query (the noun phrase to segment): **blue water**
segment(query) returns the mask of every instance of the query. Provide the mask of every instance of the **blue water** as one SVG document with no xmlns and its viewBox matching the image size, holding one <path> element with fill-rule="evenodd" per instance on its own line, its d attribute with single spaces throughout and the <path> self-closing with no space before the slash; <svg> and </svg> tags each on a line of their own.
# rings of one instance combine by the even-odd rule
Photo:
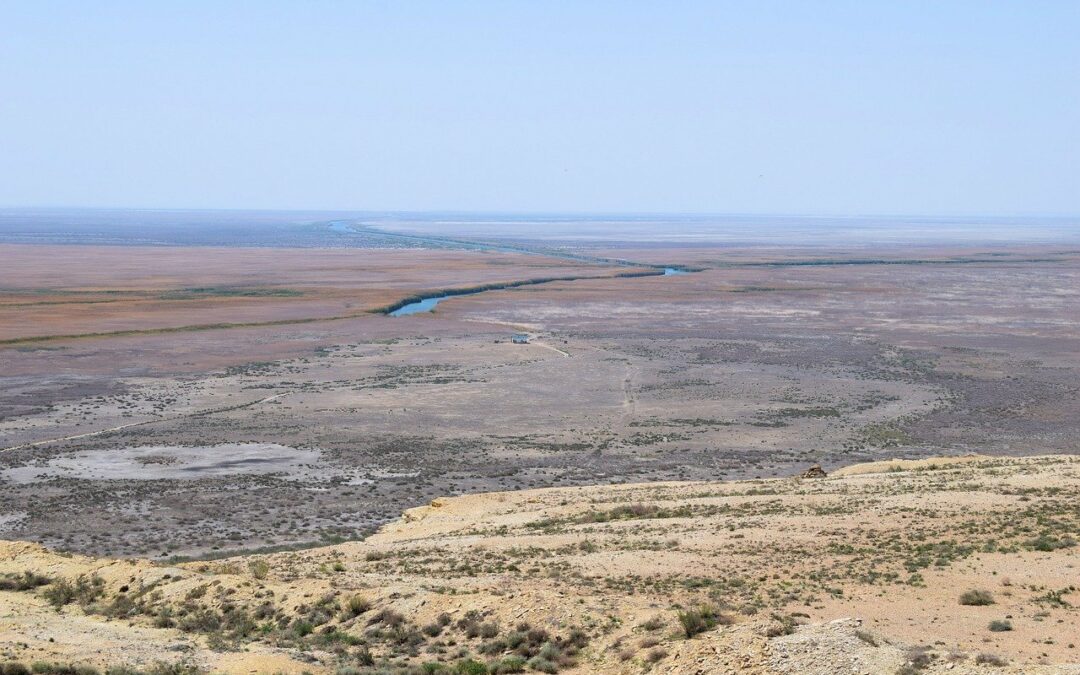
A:
<svg viewBox="0 0 1080 675">
<path fill-rule="evenodd" d="M 470 293 L 462 293 L 425 298 L 405 305 L 389 313 L 390 316 L 397 317 L 432 311 L 438 303 L 451 297 L 480 293 L 485 291 L 477 291 Z M 689 273 L 685 270 L 672 267 L 664 267 L 663 276 L 680 275 Z"/>
<path fill-rule="evenodd" d="M 446 299 L 451 296 L 439 296 L 424 299 L 404 305 L 400 308 L 389 313 L 392 316 L 402 316 L 425 312 L 431 312 L 439 302 Z"/>
</svg>

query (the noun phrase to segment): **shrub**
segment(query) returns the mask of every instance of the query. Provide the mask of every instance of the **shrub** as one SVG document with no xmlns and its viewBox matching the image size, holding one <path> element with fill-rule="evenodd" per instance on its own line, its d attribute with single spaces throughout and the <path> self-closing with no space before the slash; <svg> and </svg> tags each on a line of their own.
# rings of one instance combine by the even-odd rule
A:
<svg viewBox="0 0 1080 675">
<path fill-rule="evenodd" d="M 504 640 L 498 639 L 494 639 L 483 642 L 479 647 L 478 651 L 483 654 L 494 655 L 500 654 L 507 650 L 507 644 Z"/>
<path fill-rule="evenodd" d="M 969 606 L 985 606 L 994 604 L 995 600 L 990 592 L 983 590 L 970 590 L 963 593 L 959 598 L 959 604 Z"/>
<path fill-rule="evenodd" d="M 369 667 L 374 665 L 375 661 L 374 655 L 372 653 L 367 647 L 361 646 L 356 653 L 356 662 L 362 666 Z"/>
<path fill-rule="evenodd" d="M 795 618 L 790 615 L 783 615 L 773 614 L 772 618 L 777 622 L 771 626 L 766 630 L 766 636 L 770 638 L 794 634 L 796 626 Z"/>
<path fill-rule="evenodd" d="M 455 666 L 454 670 L 461 675 L 487 675 L 489 671 L 486 665 L 473 659 L 465 659 L 458 662 Z"/>
<path fill-rule="evenodd" d="M 31 671 L 30 669 L 21 663 L 15 662 L 8 662 L 10 663 L 0 664 L 0 672 L 4 675 L 30 675 Z"/>
<path fill-rule="evenodd" d="M 31 672 L 43 675 L 101 675 L 96 668 L 89 666 L 62 664 L 58 664 L 43 662 L 34 662 L 31 667 Z"/>
<path fill-rule="evenodd" d="M 713 605 L 703 605 L 696 609 L 679 612 L 678 617 L 686 638 L 691 638 L 714 627 L 719 624 L 729 625 L 732 621 L 729 617 L 722 615 Z"/>
<path fill-rule="evenodd" d="M 95 575 L 90 577 L 81 574 L 74 583 L 62 578 L 54 582 L 44 591 L 43 596 L 57 609 L 73 602 L 77 602 L 84 607 L 88 605 L 104 593 L 104 580 Z"/>
<path fill-rule="evenodd" d="M 570 630 L 570 632 L 564 642 L 567 644 L 572 646 L 577 649 L 581 649 L 588 645 L 589 641 L 589 637 L 582 629 L 575 627 Z"/>
<path fill-rule="evenodd" d="M 401 614 L 391 609 L 383 609 L 377 613 L 368 621 L 368 625 L 382 624 L 389 627 L 394 627 L 402 625 L 405 621 L 405 617 Z"/>
<path fill-rule="evenodd" d="M 269 573 L 270 567 L 269 563 L 262 559 L 256 559 L 249 562 L 249 569 L 253 577 L 260 580 L 265 579 Z"/>
<path fill-rule="evenodd" d="M 544 628 L 526 628 L 526 637 L 529 644 L 538 646 L 550 641 L 550 634 Z M 520 625 L 518 630 L 521 630 Z"/>
<path fill-rule="evenodd" d="M 936 657 L 927 647 L 916 647 L 908 650 L 905 655 L 907 659 L 907 663 L 898 671 L 903 675 L 918 673 L 928 668 L 932 664 Z"/>
<path fill-rule="evenodd" d="M 668 651 L 662 647 L 655 647 L 647 653 L 645 660 L 649 663 L 654 664 L 662 660 L 668 656 Z"/>
<path fill-rule="evenodd" d="M 528 666 L 534 670 L 545 673 L 553 674 L 558 672 L 559 669 L 556 663 L 545 659 L 537 655 L 528 661 Z"/>
<path fill-rule="evenodd" d="M 205 671 L 196 666 L 186 663 L 175 663 L 157 662 L 141 674 L 132 673 L 132 675 L 199 675 Z M 106 675 L 126 675 L 122 670 L 110 668 Z"/>
<path fill-rule="evenodd" d="M 1007 620 L 995 620 L 990 622 L 989 629 L 992 632 L 1005 632 L 1012 631 L 1013 629 L 1011 622 Z"/>
<path fill-rule="evenodd" d="M 22 575 L 10 574 L 6 574 L 0 577 L 0 591 L 23 591 L 32 590 L 52 582 L 49 578 L 27 570 Z M 26 668 L 20 664 L 13 664 L 15 666 Z M 6 675 L 6 671 L 0 671 L 4 673 Z"/>
<path fill-rule="evenodd" d="M 217 631 L 221 626 L 221 617 L 215 612 L 208 609 L 202 609 L 183 616 L 178 623 L 178 627 L 185 632 L 192 632 L 209 633 Z"/>
<path fill-rule="evenodd" d="M 518 673 L 524 672 L 526 668 L 526 660 L 519 656 L 508 656 L 503 658 L 491 666 L 491 672 L 495 675 L 500 675 Z"/>
<path fill-rule="evenodd" d="M 527 640 L 525 633 L 516 630 L 514 631 L 510 631 L 504 638 L 509 649 L 516 649 Z"/>
<path fill-rule="evenodd" d="M 189 590 L 184 599 L 191 600 L 195 600 L 201 598 L 206 594 L 208 587 L 206 584 L 202 584 Z"/>
<path fill-rule="evenodd" d="M 1059 549 L 1072 547 L 1076 545 L 1076 541 L 1068 537 L 1057 538 L 1049 534 L 1045 533 L 1036 538 L 1028 541 L 1027 540 L 1026 545 L 1034 550 L 1044 552 L 1051 552 Z"/>
<path fill-rule="evenodd" d="M 75 597 L 75 591 L 73 585 L 65 578 L 53 583 L 43 594 L 43 597 L 53 606 L 58 609 L 74 601 Z"/>
<path fill-rule="evenodd" d="M 357 594 L 352 596 L 346 601 L 344 609 L 342 613 L 342 619 L 345 620 L 353 618 L 369 611 L 371 607 L 370 601 L 362 595 Z"/>
<path fill-rule="evenodd" d="M 1036 602 L 1045 603 L 1064 608 L 1070 607 L 1070 603 L 1064 599 L 1065 595 L 1073 591 L 1075 589 L 1071 588 L 1060 589 L 1055 591 L 1049 591 L 1044 595 L 1036 598 Z"/>
<path fill-rule="evenodd" d="M 426 625 L 422 628 L 422 632 L 426 635 L 430 637 L 435 637 L 439 636 L 442 632 L 443 628 L 439 623 L 434 622 Z"/>
<path fill-rule="evenodd" d="M 987 665 L 1001 667 L 1007 665 L 1008 661 L 1005 659 L 996 655 L 987 653 L 981 653 L 975 657 L 975 663 L 981 665 Z"/>
<path fill-rule="evenodd" d="M 549 642 L 544 644 L 537 655 L 540 659 L 555 662 L 560 658 L 560 649 L 553 643 Z"/>
</svg>

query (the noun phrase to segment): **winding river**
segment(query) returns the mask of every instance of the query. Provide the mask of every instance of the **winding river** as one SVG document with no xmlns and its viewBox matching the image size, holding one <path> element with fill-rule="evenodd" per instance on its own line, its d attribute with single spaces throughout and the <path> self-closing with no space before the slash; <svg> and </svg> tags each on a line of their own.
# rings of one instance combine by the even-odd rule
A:
<svg viewBox="0 0 1080 675">
<path fill-rule="evenodd" d="M 619 276 L 629 277 L 646 276 L 669 276 L 686 274 L 690 271 L 679 267 L 653 265 L 620 260 L 584 256 L 553 250 L 533 250 L 528 248 L 434 237 L 426 237 L 375 230 L 382 237 L 403 239 L 413 243 L 429 244 L 443 247 L 448 246 L 465 249 L 545 256 L 598 264 L 611 264 L 648 270 L 638 274 L 624 274 Z M 453 291 L 427 296 L 417 297 L 396 305 L 386 312 L 389 316 L 398 317 L 433 311 L 440 302 L 454 296 L 473 295 L 494 290 L 500 290 L 525 285 L 533 285 L 555 281 L 573 281 L 599 277 L 575 277 L 515 282 L 497 286 Z M 361 234 L 364 227 L 358 230 L 355 223 L 340 220 L 328 223 L 329 229 L 339 234 Z"/>
<path fill-rule="evenodd" d="M 390 316 L 397 317 L 433 311 L 436 306 L 442 301 L 455 296 L 473 295 L 494 290 L 504 290 L 502 289 L 481 289 L 479 290 L 445 294 L 421 298 L 403 305 L 389 312 Z M 662 273 L 655 276 L 669 276 L 687 274 L 687 270 L 671 267 L 664 267 Z M 601 279 L 607 277 L 585 277 Z"/>
</svg>

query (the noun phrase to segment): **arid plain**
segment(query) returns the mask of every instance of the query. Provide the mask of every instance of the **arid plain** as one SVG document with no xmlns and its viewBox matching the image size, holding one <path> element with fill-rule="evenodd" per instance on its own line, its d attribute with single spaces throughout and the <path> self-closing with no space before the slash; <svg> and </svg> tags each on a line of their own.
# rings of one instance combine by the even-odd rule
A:
<svg viewBox="0 0 1080 675">
<path fill-rule="evenodd" d="M 1068 457 L 1080 448 L 1080 249 L 1066 244 L 1028 243 L 777 246 L 694 243 L 500 241 L 483 251 L 454 240 L 412 241 L 365 232 L 356 246 L 77 245 L 60 241 L 0 244 L 0 539 L 36 542 L 66 554 L 148 559 L 137 568 L 324 544 L 344 547 L 273 555 L 269 577 L 302 578 L 305 554 L 327 565 L 394 559 L 392 528 L 354 545 L 409 509 L 457 495 L 592 485 L 596 500 L 629 505 L 615 520 L 648 524 L 651 560 L 675 555 L 676 577 L 701 561 L 682 551 L 697 530 L 729 531 L 708 491 L 794 491 L 800 541 L 814 536 L 844 572 L 831 579 L 788 562 L 742 589 L 715 586 L 752 575 L 718 562 L 705 584 L 651 595 L 647 605 L 629 607 L 625 560 L 601 561 L 619 536 L 605 530 L 596 542 L 572 503 L 591 492 L 519 493 L 565 496 L 534 532 L 515 520 L 501 545 L 487 506 L 459 514 L 464 533 L 411 533 L 434 549 L 400 555 L 408 590 L 365 577 L 370 601 L 416 622 L 456 609 L 436 598 L 479 589 L 434 590 L 446 572 L 424 561 L 450 537 L 479 547 L 458 555 L 483 568 L 483 550 L 535 546 L 537 559 L 568 545 L 579 547 L 562 571 L 596 579 L 562 588 L 591 609 L 528 610 L 532 623 L 590 635 L 565 643 L 563 670 L 693 672 L 703 644 L 668 640 L 676 610 L 712 602 L 736 638 L 752 624 L 786 639 L 799 635 L 791 623 L 858 617 L 882 624 L 857 643 L 896 642 L 895 652 L 871 654 L 890 668 L 994 667 L 974 660 L 982 648 L 1013 664 L 1076 662 L 1066 635 L 1077 625 L 1067 589 L 1079 584 L 1071 542 L 1077 533 L 1075 466 Z M 978 551 L 991 555 L 993 572 L 1018 580 L 1017 560 L 1049 555 L 1058 601 L 1038 626 L 991 634 L 959 621 L 950 577 Z M 949 505 L 950 488 L 917 472 L 894 483 L 831 483 L 843 497 L 812 499 L 820 488 L 782 481 L 722 484 L 716 481 L 786 478 L 818 463 L 828 472 L 860 462 L 968 455 L 991 457 L 1057 455 L 1057 459 L 937 473 L 961 484 L 990 486 Z M 904 551 L 869 583 L 851 560 L 880 544 L 855 533 L 865 506 L 867 526 L 926 551 L 934 577 Z M 1026 496 L 1049 509 L 989 548 L 985 531 L 1005 517 L 993 501 Z M 907 602 L 937 585 L 942 624 L 870 609 L 874 592 Z M 491 290 L 448 298 L 430 312 L 393 318 L 380 311 L 409 296 L 482 286 Z M 491 573 L 503 585 L 557 577 L 514 555 Z M 739 527 L 783 526 L 790 505 L 765 508 L 758 498 Z M 418 667 L 423 657 L 386 649 L 371 638 L 372 667 Z M 653 644 L 631 649 L 630 621 L 662 615 Z M 754 561 L 784 560 L 778 535 L 755 531 Z M 745 667 L 763 672 L 840 672 L 786 666 L 758 653 Z M 311 645 L 281 644 L 270 649 L 284 671 Z M 77 564 L 33 548 L 46 577 Z M 352 661 L 346 656 L 316 653 L 306 664 L 313 671 Z M 655 502 L 690 504 L 673 530 Z M 619 601 L 584 592 L 595 584 L 616 584 Z M 191 562 L 181 574 L 208 574 L 224 563 Z M 919 519 L 923 540 L 901 535 L 905 517 Z M 644 564 L 632 574 L 655 581 L 671 574 Z M 704 538 L 700 546 L 718 552 L 739 542 Z M 1 648 L 28 659 L 8 630 Z M 902 496 L 881 505 L 868 485 Z M 31 560 L 11 552 L 10 574 Z M 754 651 L 762 637 L 745 633 L 746 649 Z M 1063 546 L 1029 545 L 1045 534 Z M 512 333 L 528 333 L 529 344 L 511 344 Z M 199 667 L 228 668 L 200 655 Z M 965 570 L 964 584 L 989 567 Z M 656 488 L 603 486 L 661 482 Z M 465 658 L 452 649 L 432 660 Z M 971 658 L 948 661 L 948 648 Z M 931 657 L 909 651 L 929 644 Z M 660 275 L 666 265 L 688 273 Z"/>
</svg>

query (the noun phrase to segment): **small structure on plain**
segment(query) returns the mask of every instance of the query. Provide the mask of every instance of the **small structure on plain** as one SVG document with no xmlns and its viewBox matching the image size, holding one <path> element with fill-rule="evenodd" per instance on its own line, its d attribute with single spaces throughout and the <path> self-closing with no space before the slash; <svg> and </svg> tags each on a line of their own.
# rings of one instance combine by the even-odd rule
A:
<svg viewBox="0 0 1080 675">
<path fill-rule="evenodd" d="M 511 336 L 511 342 L 514 344 L 529 344 L 529 335 L 522 333 L 516 333 Z"/>
</svg>

